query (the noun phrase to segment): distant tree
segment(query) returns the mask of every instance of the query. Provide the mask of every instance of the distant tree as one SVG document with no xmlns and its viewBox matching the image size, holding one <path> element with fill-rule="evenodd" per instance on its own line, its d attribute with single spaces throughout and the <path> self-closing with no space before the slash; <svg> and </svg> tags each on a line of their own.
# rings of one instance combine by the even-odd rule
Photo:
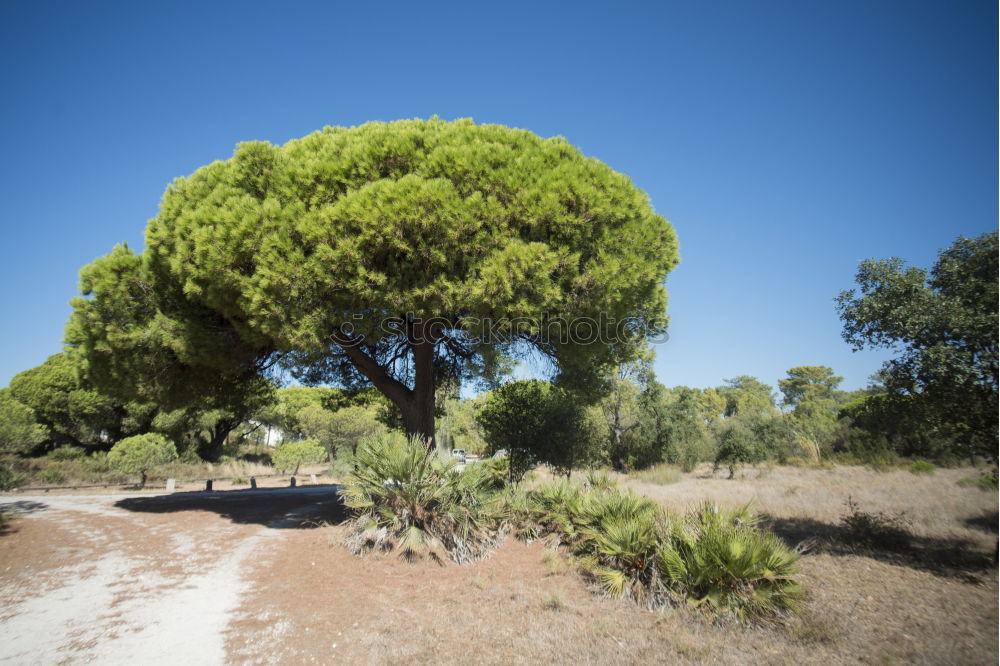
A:
<svg viewBox="0 0 1000 666">
<path fill-rule="evenodd" d="M 779 388 L 784 395 L 784 404 L 794 408 L 806 402 L 811 402 L 828 404 L 831 408 L 835 407 L 840 396 L 837 388 L 842 381 L 844 377 L 835 376 L 831 368 L 824 366 L 799 366 L 787 370 L 788 378 L 779 380 Z"/>
<path fill-rule="evenodd" d="M 487 445 L 481 428 L 475 417 L 485 401 L 479 398 L 464 399 L 454 398 L 447 398 L 443 404 L 443 413 L 440 425 L 438 429 L 441 435 L 441 444 L 445 449 L 462 448 L 471 453 L 482 454 L 486 451 Z"/>
<path fill-rule="evenodd" d="M 698 411 L 704 423 L 709 424 L 713 423 L 725 415 L 729 407 L 727 399 L 718 389 L 712 388 L 708 388 L 700 391 L 697 399 Z"/>
<path fill-rule="evenodd" d="M 884 366 L 881 376 L 890 400 L 881 402 L 879 409 L 904 405 L 909 414 L 919 413 L 924 416 L 912 426 L 952 439 L 959 450 L 971 456 L 980 455 L 997 458 L 998 363 L 998 234 L 994 232 L 971 238 L 961 237 L 940 253 L 930 273 L 918 267 L 907 267 L 900 258 L 863 261 L 855 279 L 861 291 L 843 291 L 837 299 L 837 308 L 844 325 L 843 337 L 856 349 L 879 347 L 897 350 L 898 356 Z"/>
<path fill-rule="evenodd" d="M 141 474 L 140 488 L 144 488 L 148 472 L 155 467 L 176 460 L 178 456 L 175 446 L 164 436 L 157 433 L 149 433 L 125 438 L 114 445 L 108 454 L 108 464 L 113 469 L 126 474 Z"/>
<path fill-rule="evenodd" d="M 315 440 L 329 452 L 331 460 L 338 448 L 349 448 L 353 454 L 361 440 L 367 437 L 374 436 L 386 430 L 385 426 L 378 421 L 375 407 L 351 406 L 342 408 L 335 411 L 330 411 L 315 404 L 303 408 L 298 414 L 297 420 L 307 437 Z"/>
<path fill-rule="evenodd" d="M 308 439 L 303 441 L 288 442 L 281 444 L 272 456 L 274 467 L 280 471 L 286 472 L 290 471 L 293 475 L 297 474 L 301 465 L 321 462 L 327 454 L 327 450 L 316 440 Z"/>
<path fill-rule="evenodd" d="M 743 464 L 757 464 L 766 459 L 766 452 L 760 441 L 743 418 L 735 418 L 719 424 L 717 433 L 718 447 L 715 462 L 716 467 L 723 466 L 728 467 L 730 479 L 734 478 L 736 470 Z"/>
<path fill-rule="evenodd" d="M 0 454 L 15 454 L 26 455 L 49 438 L 49 429 L 38 423 L 31 408 L 21 403 L 14 398 L 9 389 L 0 389 Z"/>
<path fill-rule="evenodd" d="M 558 138 L 545 140 L 527 131 L 469 121 L 444 122 L 437 118 L 326 129 L 278 147 L 264 142 L 241 143 L 231 159 L 210 164 L 170 185 L 146 234 L 146 249 L 140 257 L 121 247 L 84 270 L 81 281 L 85 298 L 77 299 L 66 339 L 88 359 L 88 372 L 133 390 L 174 396 L 187 405 L 197 396 L 233 396 L 279 362 L 305 383 L 325 382 L 347 387 L 374 386 L 398 407 L 407 432 L 434 442 L 436 384 L 445 377 L 492 380 L 508 358 L 533 350 L 552 362 L 561 384 L 598 393 L 603 370 L 627 360 L 666 326 L 664 278 L 677 262 L 676 238 L 670 223 L 653 211 L 647 196 L 625 177 Z"/>
<path fill-rule="evenodd" d="M 19 402 L 31 408 L 37 421 L 48 428 L 51 436 L 49 447 L 64 445 L 100 445 L 105 439 L 114 442 L 126 435 L 148 430 L 154 411 L 152 407 L 133 401 L 120 401 L 92 389 L 81 381 L 79 360 L 70 354 L 60 353 L 49 357 L 43 364 L 20 373 L 10 381 L 10 394 Z"/>
<path fill-rule="evenodd" d="M 631 464 L 642 467 L 661 462 L 681 465 L 684 470 L 689 471 L 703 458 L 707 433 L 706 424 L 702 409 L 703 391 L 682 386 L 668 389 L 651 379 L 638 397 L 641 438 L 644 445 L 640 450 L 645 456 L 633 455 Z M 719 406 L 717 414 L 721 415 L 722 406 Z M 718 405 L 722 404 L 720 396 Z"/>
<path fill-rule="evenodd" d="M 628 469 L 628 451 L 627 440 L 634 430 L 640 426 L 640 406 L 638 400 L 640 393 L 652 377 L 652 355 L 648 352 L 639 358 L 622 364 L 611 374 L 608 393 L 600 403 L 611 440 L 612 464 L 617 471 L 624 472 Z"/>
<path fill-rule="evenodd" d="M 505 384 L 490 393 L 476 418 L 483 429 L 491 454 L 502 449 L 508 451 L 510 479 L 515 482 L 519 481 L 530 467 L 537 463 L 551 464 L 558 471 L 567 475 L 575 468 L 585 464 L 594 453 L 591 439 L 583 428 L 582 406 L 571 395 L 547 382 L 539 380 L 520 380 Z"/>
<path fill-rule="evenodd" d="M 744 375 L 724 380 L 726 385 L 715 390 L 725 401 L 724 416 L 729 417 L 740 415 L 746 416 L 775 413 L 775 408 L 773 388 L 754 377 Z"/>
</svg>

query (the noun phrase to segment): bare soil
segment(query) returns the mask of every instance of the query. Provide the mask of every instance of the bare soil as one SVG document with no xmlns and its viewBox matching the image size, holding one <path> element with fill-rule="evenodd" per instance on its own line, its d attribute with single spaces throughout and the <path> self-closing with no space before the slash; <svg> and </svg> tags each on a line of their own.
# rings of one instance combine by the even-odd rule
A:
<svg viewBox="0 0 1000 666">
<path fill-rule="evenodd" d="M 450 663 L 858 663 L 997 664 L 997 494 L 954 484 L 974 470 L 940 470 L 929 476 L 841 467 L 831 471 L 777 468 L 727 481 L 700 470 L 675 484 L 660 486 L 621 480 L 678 511 L 708 496 L 733 505 L 753 500 L 783 538 L 794 544 L 807 540 L 812 550 L 802 558 L 800 579 L 808 592 L 801 617 L 779 626 L 751 628 L 713 625 L 685 607 L 657 613 L 595 595 L 564 558 L 538 542 L 528 545 L 509 540 L 489 558 L 467 566 L 405 562 L 394 556 L 356 558 L 340 545 L 344 528 L 333 525 L 343 516 L 329 487 L 171 495 L 0 496 L 0 505 L 19 512 L 0 536 L 0 663 L 272 663 L 293 664 L 421 662 Z M 848 494 L 865 510 L 904 515 L 914 538 L 910 549 L 890 551 L 848 545 L 840 521 Z"/>
</svg>

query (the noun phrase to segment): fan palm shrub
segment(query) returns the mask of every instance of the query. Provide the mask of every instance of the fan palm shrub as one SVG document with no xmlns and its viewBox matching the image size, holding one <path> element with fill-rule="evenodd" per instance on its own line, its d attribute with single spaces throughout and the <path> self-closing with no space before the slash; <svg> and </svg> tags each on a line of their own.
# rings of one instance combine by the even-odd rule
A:
<svg viewBox="0 0 1000 666">
<path fill-rule="evenodd" d="M 408 440 L 400 435 L 384 434 L 362 441 L 355 457 L 355 468 L 340 491 L 346 506 L 354 511 L 353 527 L 346 543 L 356 555 L 373 550 L 394 551 L 409 559 L 427 554 L 438 559 L 446 556 L 461 564 L 483 557 L 501 539 L 506 507 L 500 502 L 489 469 L 473 464 L 458 472 L 455 460 L 438 457 L 415 438 Z"/>
<path fill-rule="evenodd" d="M 772 533 L 760 529 L 758 516 L 747 506 L 740 509 L 726 509 L 707 502 L 691 513 L 683 520 L 670 522 L 658 555 L 658 564 L 661 580 L 669 587 L 689 599 L 695 606 L 702 606 L 719 617 L 731 616 L 742 622 L 764 620 L 795 610 L 802 591 L 794 577 L 799 556 Z"/>
<path fill-rule="evenodd" d="M 575 555 L 582 569 L 610 596 L 630 599 L 652 608 L 686 600 L 721 619 L 732 618 L 742 622 L 762 621 L 794 611 L 802 590 L 794 578 L 798 554 L 760 526 L 760 519 L 749 506 L 730 510 L 707 502 L 680 519 L 670 515 L 648 498 L 617 488 L 590 491 L 564 481 L 545 485 L 528 495 L 529 510 L 541 534 L 552 534 Z"/>
</svg>

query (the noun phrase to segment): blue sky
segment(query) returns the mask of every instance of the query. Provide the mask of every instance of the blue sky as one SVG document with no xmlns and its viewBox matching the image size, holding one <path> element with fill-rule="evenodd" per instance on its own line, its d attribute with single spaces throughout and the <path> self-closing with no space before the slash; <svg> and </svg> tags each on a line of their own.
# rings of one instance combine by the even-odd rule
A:
<svg viewBox="0 0 1000 666">
<path fill-rule="evenodd" d="M 886 355 L 852 352 L 842 339 L 832 299 L 851 284 L 858 261 L 895 255 L 924 267 L 959 235 L 975 235 L 997 227 L 997 5 L 990 1 L 851 0 L 832 2 L 714 1 L 503 3 L 383 2 L 81 3 L 14 0 L 0 4 L 0 122 L 4 158 L 0 163 L 0 276 L 5 292 L 0 384 L 58 351 L 80 268 L 122 241 L 141 249 L 144 229 L 169 181 L 216 159 L 226 159 L 238 141 L 257 139 L 281 143 L 322 127 L 415 117 L 469 117 L 561 136 L 632 178 L 677 229 L 683 263 L 669 276 L 671 340 L 658 348 L 657 375 L 667 385 L 713 386 L 734 375 L 751 374 L 773 385 L 792 365 L 829 365 L 846 378 L 844 388 L 860 388 Z"/>
</svg>

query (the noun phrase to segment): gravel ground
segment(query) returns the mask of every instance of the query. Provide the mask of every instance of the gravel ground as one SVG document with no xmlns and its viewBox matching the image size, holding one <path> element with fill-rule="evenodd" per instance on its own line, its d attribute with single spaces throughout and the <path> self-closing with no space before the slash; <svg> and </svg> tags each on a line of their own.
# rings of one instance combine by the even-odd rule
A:
<svg viewBox="0 0 1000 666">
<path fill-rule="evenodd" d="M 0 541 L 0 664 L 150 663 L 220 664 L 226 662 L 224 632 L 243 595 L 252 589 L 254 578 L 246 575 L 263 552 L 289 531 L 283 528 L 324 520 L 335 504 L 335 486 L 214 493 L 179 493 L 169 496 L 131 495 L 0 496 L 0 509 L 19 514 Z"/>
</svg>

